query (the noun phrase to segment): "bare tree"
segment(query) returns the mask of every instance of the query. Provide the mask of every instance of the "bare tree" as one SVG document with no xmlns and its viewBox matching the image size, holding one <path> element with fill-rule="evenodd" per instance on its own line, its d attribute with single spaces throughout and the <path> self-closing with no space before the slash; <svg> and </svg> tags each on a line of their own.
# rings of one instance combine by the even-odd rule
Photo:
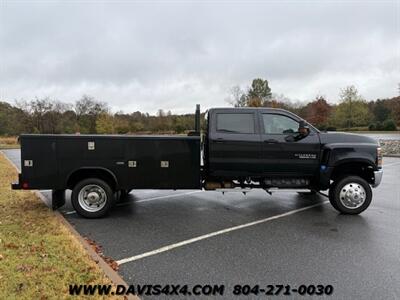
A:
<svg viewBox="0 0 400 300">
<path fill-rule="evenodd" d="M 228 98 L 226 100 L 227 102 L 235 107 L 243 107 L 247 106 L 247 100 L 246 93 L 239 87 L 241 86 L 235 85 L 237 86 L 233 86 L 230 90 L 230 94 Z"/>
</svg>

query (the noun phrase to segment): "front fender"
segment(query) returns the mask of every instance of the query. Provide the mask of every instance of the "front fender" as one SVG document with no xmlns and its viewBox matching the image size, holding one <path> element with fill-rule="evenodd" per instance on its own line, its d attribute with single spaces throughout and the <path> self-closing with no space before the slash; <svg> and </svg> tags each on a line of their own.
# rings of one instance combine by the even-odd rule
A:
<svg viewBox="0 0 400 300">
<path fill-rule="evenodd" d="M 342 164 L 351 163 L 363 163 L 367 164 L 375 170 L 379 170 L 376 164 L 377 158 L 377 147 L 375 144 L 367 143 L 333 143 L 331 144 L 326 144 L 323 151 L 327 151 L 327 161 L 325 162 L 327 167 L 336 167 Z"/>
<path fill-rule="evenodd" d="M 377 163 L 377 150 L 376 152 L 377 145 L 369 143 L 334 143 L 330 144 L 326 144 L 322 149 L 322 155 L 321 166 L 319 176 L 320 189 L 325 189 L 329 188 L 333 172 L 342 166 L 348 169 L 350 164 L 360 165 L 360 164 L 368 166 L 374 171 L 378 171 Z"/>
</svg>

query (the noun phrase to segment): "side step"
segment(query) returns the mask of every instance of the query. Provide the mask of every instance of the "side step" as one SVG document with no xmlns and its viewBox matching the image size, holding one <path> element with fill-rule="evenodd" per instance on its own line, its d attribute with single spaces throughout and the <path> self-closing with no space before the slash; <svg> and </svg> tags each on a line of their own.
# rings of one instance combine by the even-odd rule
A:
<svg viewBox="0 0 400 300">
<path fill-rule="evenodd" d="M 310 179 L 306 178 L 266 178 L 268 179 L 264 179 L 264 184 L 266 187 L 293 188 L 297 188 L 295 187 L 302 188 L 303 188 L 310 185 Z"/>
</svg>

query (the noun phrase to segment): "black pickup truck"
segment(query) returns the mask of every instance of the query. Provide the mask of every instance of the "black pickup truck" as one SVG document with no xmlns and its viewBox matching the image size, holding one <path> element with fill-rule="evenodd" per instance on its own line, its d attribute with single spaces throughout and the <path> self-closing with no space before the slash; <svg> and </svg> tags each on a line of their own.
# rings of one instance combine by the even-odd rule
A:
<svg viewBox="0 0 400 300">
<path fill-rule="evenodd" d="M 372 188 L 379 185 L 383 174 L 381 149 L 376 141 L 368 137 L 353 134 L 321 132 L 293 113 L 281 109 L 261 108 L 213 108 L 206 113 L 206 129 L 204 134 L 200 134 L 200 109 L 197 105 L 196 113 L 195 130 L 187 136 L 97 135 L 35 135 L 25 134 L 20 136 L 21 150 L 21 172 L 18 183 L 11 184 L 13 189 L 53 189 L 53 209 L 65 204 L 65 189 L 72 189 L 71 202 L 78 213 L 84 217 L 93 218 L 104 216 L 118 200 L 133 189 L 193 189 L 216 190 L 260 188 L 270 192 L 277 189 L 309 190 L 309 194 L 329 189 L 329 199 L 333 207 L 344 214 L 359 214 L 368 207 L 372 199 Z"/>
</svg>

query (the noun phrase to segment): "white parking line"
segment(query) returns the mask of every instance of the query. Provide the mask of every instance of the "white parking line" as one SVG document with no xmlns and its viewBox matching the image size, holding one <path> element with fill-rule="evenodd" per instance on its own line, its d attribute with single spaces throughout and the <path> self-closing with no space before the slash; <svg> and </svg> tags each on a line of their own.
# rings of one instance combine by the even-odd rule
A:
<svg viewBox="0 0 400 300">
<path fill-rule="evenodd" d="M 152 251 L 146 252 L 145 253 L 122 259 L 117 261 L 119 265 L 138 260 L 147 257 L 151 256 L 174 249 L 180 247 L 200 241 L 206 239 L 216 236 L 224 234 L 241 229 L 256 225 L 288 216 L 319 206 L 329 203 L 329 201 L 325 201 L 320 203 L 308 206 L 277 215 L 244 224 L 228 228 L 207 234 L 186 240 L 173 244 L 162 247 Z"/>
<path fill-rule="evenodd" d="M 143 199 L 136 201 L 131 201 L 123 203 L 118 204 L 115 206 L 124 206 L 133 204 L 138 203 L 146 202 L 155 200 L 169 198 L 173 198 L 188 195 L 196 193 L 202 192 L 202 190 L 195 190 L 197 191 L 192 191 L 190 192 L 172 195 L 159 196 L 157 197 Z M 67 215 L 74 214 L 77 212 L 74 210 L 72 211 L 65 212 L 63 213 Z"/>
</svg>

